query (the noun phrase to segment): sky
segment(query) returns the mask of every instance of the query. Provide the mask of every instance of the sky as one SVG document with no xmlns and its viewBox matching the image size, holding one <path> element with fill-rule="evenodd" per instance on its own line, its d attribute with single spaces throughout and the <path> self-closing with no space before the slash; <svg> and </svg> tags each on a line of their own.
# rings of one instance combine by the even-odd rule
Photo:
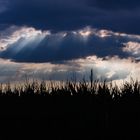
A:
<svg viewBox="0 0 140 140">
<path fill-rule="evenodd" d="M 23 81 L 27 75 L 30 78 L 49 80 L 58 80 L 58 81 L 70 79 L 74 75 L 76 75 L 77 79 L 82 80 L 84 76 L 89 80 L 90 70 L 93 69 L 94 75 L 94 79 L 105 79 L 108 81 L 114 81 L 118 82 L 128 80 L 132 77 L 139 80 L 140 78 L 140 31 L 139 27 L 140 23 L 140 0 L 69 0 L 27 0 L 29 1 L 21 0 L 0 0 L 0 82 L 4 83 L 8 82 Z"/>
</svg>

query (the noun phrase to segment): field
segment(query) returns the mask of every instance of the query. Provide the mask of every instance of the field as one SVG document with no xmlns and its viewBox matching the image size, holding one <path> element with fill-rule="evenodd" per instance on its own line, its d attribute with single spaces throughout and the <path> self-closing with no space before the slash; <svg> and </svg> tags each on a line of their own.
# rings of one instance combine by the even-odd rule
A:
<svg viewBox="0 0 140 140">
<path fill-rule="evenodd" d="M 132 78 L 130 82 L 126 82 L 120 87 L 111 83 L 95 81 L 93 81 L 91 72 L 90 82 L 86 82 L 83 78 L 83 82 L 74 82 L 69 81 L 55 84 L 56 83 L 50 82 L 49 86 L 45 81 L 40 82 L 34 81 L 30 82 L 26 81 L 23 85 L 11 87 L 10 83 L 3 85 L 1 83 L 0 92 L 0 126 L 2 130 L 1 133 L 3 136 L 3 131 L 8 133 L 4 137 L 7 139 L 15 138 L 24 139 L 35 139 L 33 138 L 42 139 L 71 140 L 78 140 L 83 139 L 87 140 L 100 139 L 124 139 L 128 138 L 135 139 L 136 136 L 140 136 L 139 129 L 140 131 L 140 82 L 132 80 Z M 19 138 L 17 134 L 21 134 Z"/>
</svg>

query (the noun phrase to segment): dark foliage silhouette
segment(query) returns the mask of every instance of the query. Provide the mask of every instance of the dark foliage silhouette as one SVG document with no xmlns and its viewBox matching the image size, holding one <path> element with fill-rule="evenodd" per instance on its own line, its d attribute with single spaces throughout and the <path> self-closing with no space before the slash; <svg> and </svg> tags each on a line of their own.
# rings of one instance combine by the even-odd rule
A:
<svg viewBox="0 0 140 140">
<path fill-rule="evenodd" d="M 106 81 L 102 82 L 98 80 L 93 81 L 93 72 L 91 69 L 91 74 L 89 78 L 91 82 L 87 82 L 84 78 L 82 82 L 71 81 L 55 83 L 51 81 L 47 84 L 45 81 L 39 82 L 35 80 L 31 82 L 28 80 L 23 84 L 19 86 L 11 86 L 9 82 L 5 85 L 1 84 L 0 87 L 0 112 L 1 128 L 4 130 L 8 128 L 8 130 L 14 130 L 17 133 L 21 134 L 24 140 L 28 134 L 28 137 L 41 139 L 45 138 L 50 139 L 70 140 L 87 139 L 124 139 L 128 138 L 135 139 L 135 136 L 139 136 L 140 122 L 140 82 L 136 80 L 131 79 L 130 82 L 126 82 L 120 87 L 112 83 L 113 82 L 107 83 Z M 11 131 L 13 135 L 13 131 Z"/>
</svg>

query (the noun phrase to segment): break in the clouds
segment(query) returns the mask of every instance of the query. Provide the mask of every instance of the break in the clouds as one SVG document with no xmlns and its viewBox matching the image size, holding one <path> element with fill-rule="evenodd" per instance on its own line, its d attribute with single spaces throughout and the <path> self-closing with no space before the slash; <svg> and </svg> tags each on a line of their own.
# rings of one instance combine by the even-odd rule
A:
<svg viewBox="0 0 140 140">
<path fill-rule="evenodd" d="M 76 30 L 82 28 L 86 26 L 91 26 L 97 28 L 102 28 L 120 32 L 122 32 L 138 34 L 140 33 L 139 29 L 140 19 L 140 1 L 138 0 L 132 0 L 134 1 L 128 0 L 85 0 L 69 0 L 71 1 L 63 0 L 27 0 L 29 1 L 21 0 L 0 0 L 1 9 L 0 16 L 0 21 L 1 29 L 12 25 L 23 26 L 23 25 L 28 26 L 34 27 L 40 29 L 48 29 L 54 31 Z"/>
<path fill-rule="evenodd" d="M 89 56 L 96 55 L 97 57 L 104 58 L 117 56 L 120 58 L 126 58 L 131 57 L 136 60 L 139 58 L 140 50 L 139 48 L 140 44 L 140 35 L 131 35 L 122 33 L 114 32 L 107 30 L 100 30 L 88 27 L 82 29 L 71 31 L 52 33 L 49 31 L 45 31 L 37 30 L 33 28 L 25 27 L 17 27 L 13 26 L 13 27 L 7 29 L 3 32 L 1 32 L 1 36 L 0 43 L 1 46 L 0 57 L 5 59 L 9 59 L 16 62 L 45 63 L 45 62 L 52 63 L 63 63 L 67 61 L 83 58 L 85 58 Z"/>
</svg>

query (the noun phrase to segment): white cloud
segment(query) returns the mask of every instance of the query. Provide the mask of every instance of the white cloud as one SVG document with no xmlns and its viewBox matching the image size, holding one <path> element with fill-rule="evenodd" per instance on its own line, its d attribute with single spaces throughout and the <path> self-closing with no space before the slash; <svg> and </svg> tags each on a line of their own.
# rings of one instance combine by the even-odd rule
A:
<svg viewBox="0 0 140 140">
<path fill-rule="evenodd" d="M 137 58 L 135 59 L 138 59 L 140 55 L 140 43 L 138 42 L 127 42 L 129 43 L 124 43 L 125 47 L 123 47 L 123 51 L 128 53 L 135 57 Z"/>
<path fill-rule="evenodd" d="M 25 43 L 26 45 L 26 41 L 28 43 L 29 41 L 33 41 L 33 39 L 37 39 L 37 37 L 42 37 L 42 38 L 48 35 L 50 35 L 50 32 L 49 31 L 45 31 L 43 32 L 40 30 L 35 30 L 34 28 L 30 27 L 22 27 L 12 26 L 10 27 L 4 31 L 0 33 L 1 36 L 0 41 L 0 50 L 2 51 L 7 49 L 7 47 L 8 47 L 19 40 L 23 38 L 25 41 L 26 39 Z"/>
</svg>

